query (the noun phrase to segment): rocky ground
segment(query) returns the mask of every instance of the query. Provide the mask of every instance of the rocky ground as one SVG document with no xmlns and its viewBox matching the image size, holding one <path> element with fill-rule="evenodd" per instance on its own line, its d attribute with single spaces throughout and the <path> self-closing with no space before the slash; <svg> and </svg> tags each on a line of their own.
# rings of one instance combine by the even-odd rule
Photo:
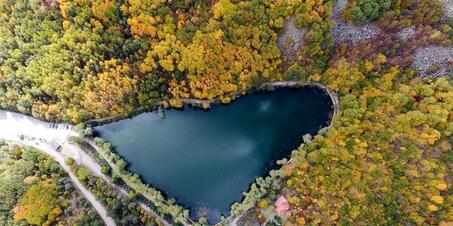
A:
<svg viewBox="0 0 453 226">
<path fill-rule="evenodd" d="M 420 74 L 422 76 L 436 77 L 442 75 L 453 76 L 452 68 L 453 62 L 453 46 L 422 46 L 415 51 L 414 58 L 412 65 Z M 360 41 L 374 38 L 380 34 L 381 30 L 370 23 L 366 23 L 362 25 L 354 25 L 349 22 L 342 21 L 340 17 L 347 4 L 347 0 L 337 0 L 333 9 L 333 17 L 335 24 L 332 33 L 335 43 L 337 44 L 345 42 L 350 42 L 355 45 Z M 402 41 L 407 41 L 415 35 L 416 28 L 413 26 L 404 29 L 396 33 L 396 36 Z M 444 20 L 453 18 L 453 0 L 440 0 L 438 1 L 444 5 L 445 13 Z"/>
<path fill-rule="evenodd" d="M 422 46 L 415 51 L 415 58 L 412 65 L 420 74 L 422 76 L 436 77 L 441 76 L 453 76 L 453 46 Z M 444 20 L 451 19 L 453 18 L 453 0 L 439 0 L 440 3 L 444 5 Z"/>
<path fill-rule="evenodd" d="M 453 46 L 422 46 L 415 50 L 414 59 L 412 66 L 423 76 L 436 77 L 440 75 L 446 75 L 453 76 L 452 68 L 453 62 Z M 341 14 L 347 4 L 348 0 L 337 0 L 333 9 L 333 19 L 335 23 L 332 33 L 336 45 L 346 42 L 350 42 L 354 45 L 361 41 L 376 38 L 382 31 L 371 23 L 367 23 L 360 25 L 355 25 L 349 22 L 341 20 Z M 295 60 L 298 50 L 303 44 L 303 39 L 306 29 L 299 29 L 294 26 L 294 17 L 285 22 L 284 31 L 278 39 L 278 45 L 282 52 L 287 57 L 289 61 Z M 397 32 L 395 36 L 404 42 L 412 38 L 416 33 L 416 27 L 412 26 Z M 453 19 L 453 0 L 439 0 L 444 6 L 445 11 L 444 20 Z"/>
<path fill-rule="evenodd" d="M 439 0 L 440 3 L 444 5 L 445 17 L 446 18 L 453 18 L 453 0 Z"/>
<path fill-rule="evenodd" d="M 335 42 L 337 44 L 344 42 L 351 42 L 355 44 L 360 41 L 372 38 L 378 35 L 381 31 L 370 23 L 366 23 L 361 25 L 354 25 L 348 22 L 342 21 L 340 17 L 342 12 L 345 8 L 347 4 L 347 0 L 337 0 L 334 6 L 333 11 L 333 17 L 335 25 L 332 31 L 332 35 Z"/>
<path fill-rule="evenodd" d="M 415 52 L 415 58 L 412 65 L 422 76 L 426 76 L 435 77 L 443 75 L 453 76 L 451 69 L 451 62 L 453 62 L 453 46 L 427 46 L 419 48 Z"/>
<path fill-rule="evenodd" d="M 406 41 L 415 35 L 416 31 L 415 33 L 415 27 L 413 26 L 409 27 L 403 29 L 397 33 L 398 38 L 403 41 Z"/>
<path fill-rule="evenodd" d="M 297 56 L 297 52 L 303 44 L 303 37 L 306 31 L 306 29 L 302 28 L 300 29 L 296 28 L 295 23 L 295 19 L 293 16 L 292 18 L 286 21 L 285 22 L 284 29 L 283 33 L 279 37 L 277 41 L 279 47 L 283 54 L 287 57 L 289 61 L 295 60 Z"/>
</svg>

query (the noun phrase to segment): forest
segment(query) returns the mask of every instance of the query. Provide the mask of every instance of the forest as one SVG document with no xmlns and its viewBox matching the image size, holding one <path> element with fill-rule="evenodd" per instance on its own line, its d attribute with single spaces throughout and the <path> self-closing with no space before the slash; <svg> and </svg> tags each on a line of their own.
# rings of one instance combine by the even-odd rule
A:
<svg viewBox="0 0 453 226">
<path fill-rule="evenodd" d="M 290 164 L 283 166 L 282 170 L 286 177 L 284 181 L 284 191 L 292 208 L 290 220 L 299 224 L 308 223 L 336 224 L 391 225 L 406 223 L 418 225 L 437 225 L 443 221 L 448 222 L 452 221 L 453 199 L 451 187 L 452 139 L 453 86 L 449 80 L 442 78 L 435 80 L 418 81 L 413 78 L 413 71 L 400 69 L 396 67 L 380 68 L 379 63 L 367 71 L 358 64 L 340 61 L 326 71 L 324 81 L 344 94 L 340 100 L 342 110 L 334 119 L 333 126 L 307 143 L 302 145 Z M 339 82 L 331 78 L 349 77 L 349 81 Z"/>
<path fill-rule="evenodd" d="M 51 121 L 66 121 L 77 123 L 96 118 L 128 113 L 138 106 L 153 106 L 162 101 L 176 107 L 181 106 L 181 98 L 213 99 L 218 97 L 223 103 L 227 103 L 238 94 L 245 93 L 248 89 L 266 81 L 280 80 L 285 78 L 282 68 L 289 64 L 281 54 L 276 42 L 279 30 L 283 27 L 287 15 L 297 14 L 297 24 L 308 29 L 306 40 L 308 45 L 301 50 L 301 77 L 309 73 L 319 73 L 326 67 L 329 49 L 333 44 L 329 35 L 328 8 L 330 3 L 325 4 L 321 1 L 296 2 L 260 0 L 248 1 L 202 1 L 192 0 L 162 1 L 154 0 L 140 1 L 130 0 L 124 1 L 102 0 L 91 1 L 79 0 L 69 1 L 63 0 L 29 1 L 2 0 L 0 6 L 1 35 L 0 40 L 0 107 L 28 114 Z"/>
<path fill-rule="evenodd" d="M 100 226 L 104 224 L 90 204 L 75 188 L 62 168 L 48 156 L 36 150 L 7 143 L 0 141 L 0 225 L 85 225 Z"/>
<path fill-rule="evenodd" d="M 431 45 L 446 47 L 453 45 L 453 19 L 445 17 L 445 7 L 437 0 L 348 0 L 339 20 L 354 26 L 371 25 L 383 32 L 368 40 L 336 43 L 332 33 L 335 0 L 125 0 L 0 0 L 0 108 L 28 114 L 45 120 L 77 123 L 118 115 L 127 115 L 139 107 L 182 107 L 184 99 L 218 100 L 225 104 L 263 83 L 271 81 L 290 80 L 321 83 L 336 93 L 340 100 L 340 111 L 332 118 L 332 126 L 321 130 L 315 137 L 304 137 L 304 143 L 292 153 L 291 162 L 281 161 L 282 168 L 257 181 L 246 194 L 243 202 L 232 204 L 232 214 L 262 223 L 264 211 L 276 212 L 274 204 L 279 197 L 285 197 L 290 207 L 274 221 L 291 225 L 436 225 L 453 222 L 453 80 L 453 62 L 446 63 L 447 69 L 437 76 L 424 76 L 412 66 L 418 49 Z M 1 143 L 0 152 L 0 175 L 17 175 L 0 177 L 0 224 L 39 224 L 61 222 L 101 222 L 92 211 L 74 214 L 61 211 L 73 200 L 75 192 L 61 169 L 45 156 L 30 150 Z M 154 222 L 133 205 L 129 208 L 127 199 L 111 197 L 112 189 L 81 166 L 74 165 L 73 170 L 82 182 L 98 193 L 117 219 L 125 224 Z M 289 18 L 294 18 L 295 26 L 304 30 L 302 46 L 291 59 L 279 48 L 277 40 Z M 102 147 L 101 153 L 120 167 L 114 169 L 154 199 L 161 201 L 161 194 L 141 182 L 139 177 L 124 169 L 126 163 L 110 151 L 110 144 L 98 139 L 97 144 Z M 164 212 L 184 218 L 189 214 L 172 202 L 158 207 Z M 41 213 L 29 213 L 36 200 L 46 200 Z M 414 34 L 405 40 L 398 38 L 398 31 L 411 28 Z M 428 71 L 436 71 L 445 66 L 436 64 L 429 67 Z M 86 202 L 81 201 L 78 206 L 91 209 Z M 285 40 L 286 45 L 292 45 L 292 40 Z"/>
<path fill-rule="evenodd" d="M 360 0 L 349 1 L 342 15 L 344 20 L 359 24 L 371 22 L 387 32 L 379 35 L 376 39 L 361 42 L 355 45 L 351 43 L 341 43 L 332 55 L 328 67 L 323 73 L 309 76 L 308 80 L 320 82 L 336 92 L 340 99 L 340 112 L 332 118 L 333 126 L 321 130 L 315 137 L 304 136 L 304 143 L 291 155 L 291 162 L 281 160 L 282 168 L 265 179 L 259 179 L 251 188 L 243 202 L 234 204 L 231 213 L 239 215 L 245 212 L 244 223 L 264 223 L 263 211 L 276 212 L 275 203 L 278 197 L 284 197 L 290 207 L 275 220 L 279 223 L 290 222 L 297 225 L 400 225 L 449 225 L 453 220 L 452 166 L 453 158 L 453 86 L 451 69 L 442 74 L 448 77 L 423 77 L 411 66 L 415 49 L 425 45 L 451 46 L 453 39 L 451 30 L 453 21 L 440 20 L 444 12 L 438 1 L 412 1 Z M 404 41 L 396 40 L 393 31 L 417 25 L 414 36 Z"/>
</svg>

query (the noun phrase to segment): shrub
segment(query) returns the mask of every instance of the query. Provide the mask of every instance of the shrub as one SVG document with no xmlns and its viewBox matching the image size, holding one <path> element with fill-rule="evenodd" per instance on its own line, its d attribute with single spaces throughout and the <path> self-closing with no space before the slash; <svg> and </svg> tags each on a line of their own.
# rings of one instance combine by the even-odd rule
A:
<svg viewBox="0 0 453 226">
<path fill-rule="evenodd" d="M 355 3 L 357 4 L 352 8 L 351 13 L 351 18 L 353 22 L 358 23 L 362 23 L 366 21 L 372 21 L 378 19 L 384 11 L 390 8 L 392 4 L 392 0 L 359 0 Z"/>
</svg>

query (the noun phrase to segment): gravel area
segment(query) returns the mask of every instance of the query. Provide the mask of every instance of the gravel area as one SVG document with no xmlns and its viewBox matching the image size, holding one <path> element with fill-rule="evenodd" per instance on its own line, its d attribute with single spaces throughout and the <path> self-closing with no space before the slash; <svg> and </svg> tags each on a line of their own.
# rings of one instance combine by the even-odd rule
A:
<svg viewBox="0 0 453 226">
<path fill-rule="evenodd" d="M 452 72 L 448 68 L 449 63 L 453 62 L 453 46 L 447 46 L 449 47 L 441 46 L 427 46 L 418 48 L 415 52 L 415 59 L 411 65 L 419 72 L 421 76 L 425 76 L 434 77 L 445 75 L 449 76 L 453 76 Z M 436 65 L 440 65 L 439 70 L 435 71 L 436 72 L 429 73 L 430 68 Z"/>
<path fill-rule="evenodd" d="M 333 38 L 336 44 L 344 42 L 351 42 L 355 44 L 362 40 L 370 39 L 376 37 L 381 31 L 370 23 L 366 23 L 361 25 L 355 25 L 348 22 L 345 22 L 340 19 L 341 12 L 345 9 L 348 0 L 337 0 L 334 6 L 333 11 L 333 18 L 335 25 L 332 31 Z M 300 29 L 296 28 L 294 23 L 295 19 L 293 16 L 292 18 L 286 21 L 284 27 L 283 32 L 278 38 L 277 42 L 280 49 L 284 55 L 288 57 L 288 60 L 294 60 L 297 55 L 297 52 L 303 44 L 303 36 L 307 29 Z M 447 1 L 453 1 L 453 0 L 444 0 Z"/>
<path fill-rule="evenodd" d="M 440 3 L 444 5 L 444 7 L 445 17 L 449 18 L 453 18 L 453 0 L 439 0 Z"/>
<path fill-rule="evenodd" d="M 333 18 L 335 22 L 335 25 L 332 31 L 332 33 L 335 43 L 337 44 L 348 41 L 352 42 L 354 44 L 358 43 L 359 41 L 372 38 L 376 36 L 380 33 L 380 30 L 372 25 L 371 23 L 367 23 L 360 25 L 354 25 L 348 22 L 345 22 L 340 19 L 341 12 L 343 11 L 347 4 L 347 0 L 337 0 L 334 6 L 333 11 Z"/>
<path fill-rule="evenodd" d="M 337 0 L 334 6 L 333 10 L 334 18 L 338 19 L 340 16 L 342 11 L 346 8 L 348 1 L 346 0 Z"/>
<path fill-rule="evenodd" d="M 0 138 L 12 140 L 16 140 L 20 136 L 36 137 L 36 138 L 56 143 L 60 145 L 66 141 L 67 137 L 71 135 L 75 135 L 75 133 L 71 131 L 72 126 L 68 124 L 58 124 L 46 122 L 30 117 L 26 116 L 22 114 L 0 110 Z"/>
<path fill-rule="evenodd" d="M 412 37 L 415 33 L 415 26 L 410 26 L 412 27 L 408 27 L 403 29 L 397 33 L 397 35 L 402 41 L 406 41 Z"/>
<path fill-rule="evenodd" d="M 279 36 L 277 41 L 278 45 L 278 46 L 284 55 L 287 56 L 290 61 L 294 60 L 297 55 L 297 52 L 303 44 L 303 35 L 304 35 L 306 31 L 307 30 L 303 28 L 299 29 L 295 27 L 295 18 L 293 17 L 285 21 L 284 29 L 282 34 Z"/>
</svg>

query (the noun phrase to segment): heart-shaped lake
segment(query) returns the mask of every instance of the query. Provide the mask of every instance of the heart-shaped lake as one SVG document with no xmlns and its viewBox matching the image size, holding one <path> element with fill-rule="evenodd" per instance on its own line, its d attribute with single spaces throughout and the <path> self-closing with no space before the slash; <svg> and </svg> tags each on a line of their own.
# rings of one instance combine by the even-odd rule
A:
<svg viewBox="0 0 453 226">
<path fill-rule="evenodd" d="M 220 214 L 228 215 L 231 203 L 241 200 L 243 191 L 247 191 L 257 176 L 266 176 L 269 170 L 276 167 L 275 161 L 289 156 L 292 150 L 301 144 L 303 135 L 316 133 L 319 129 L 328 125 L 332 111 L 331 99 L 319 87 L 305 87 L 297 89 L 280 88 L 272 92 L 262 92 L 241 97 L 229 105 L 218 105 L 207 111 L 201 109 L 187 108 L 183 110 L 170 110 L 165 112 L 165 119 L 160 118 L 156 112 L 144 113 L 132 118 L 94 128 L 99 135 L 113 144 L 118 152 L 129 164 L 129 170 L 142 176 L 145 181 L 176 200 L 180 204 L 191 209 L 192 217 L 196 217 L 198 211 L 207 212 L 210 223 L 217 222 Z"/>
</svg>

